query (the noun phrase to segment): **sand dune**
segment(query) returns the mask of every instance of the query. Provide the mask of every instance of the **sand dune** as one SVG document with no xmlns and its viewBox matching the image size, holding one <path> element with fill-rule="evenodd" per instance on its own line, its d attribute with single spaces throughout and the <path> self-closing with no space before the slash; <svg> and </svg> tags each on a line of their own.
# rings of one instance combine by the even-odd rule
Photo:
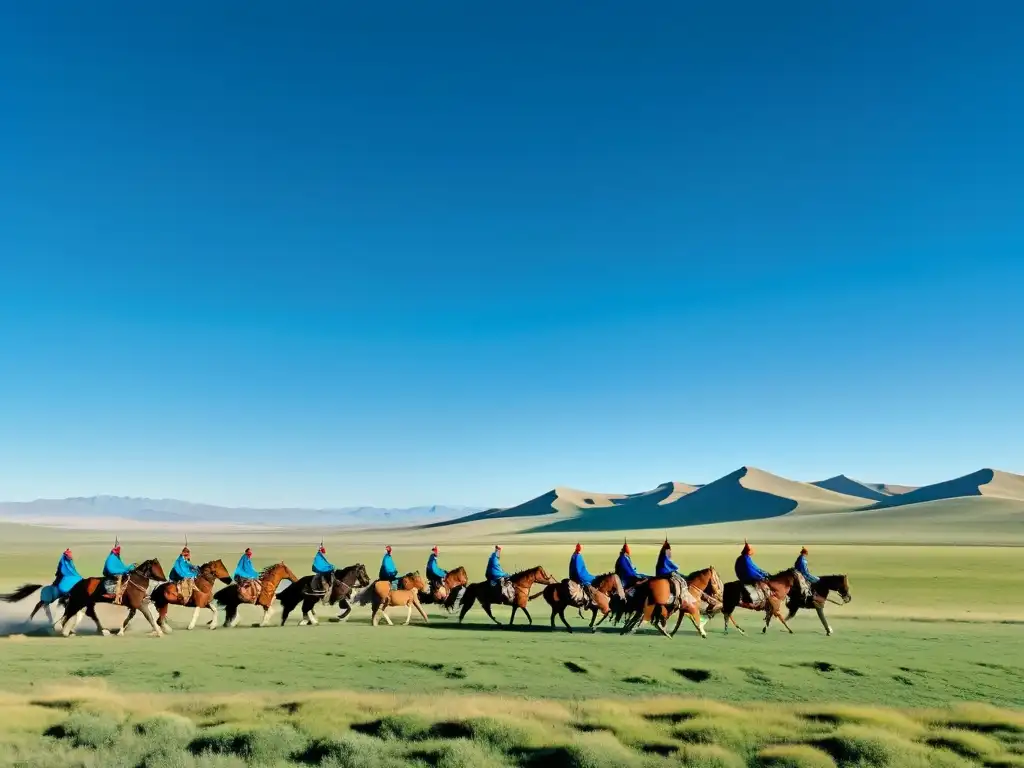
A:
<svg viewBox="0 0 1024 768">
<path fill-rule="evenodd" d="M 885 484 L 870 484 L 861 482 L 840 474 L 825 480 L 813 482 L 812 485 L 825 489 L 852 496 L 875 501 L 881 501 L 889 498 L 891 494 L 883 490 Z"/>
<path fill-rule="evenodd" d="M 963 497 L 980 496 L 987 496 L 1020 501 L 1024 501 L 1024 476 L 986 468 L 958 478 L 922 487 L 906 493 L 888 498 L 874 505 L 878 508 L 884 508 Z"/>
</svg>

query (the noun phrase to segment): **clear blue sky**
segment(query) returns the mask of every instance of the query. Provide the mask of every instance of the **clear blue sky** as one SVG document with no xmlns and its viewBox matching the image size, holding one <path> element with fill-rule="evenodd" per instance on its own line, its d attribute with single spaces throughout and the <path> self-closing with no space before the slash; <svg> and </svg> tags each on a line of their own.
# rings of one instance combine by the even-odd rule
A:
<svg viewBox="0 0 1024 768">
<path fill-rule="evenodd" d="M 802 480 L 844 472 L 868 480 L 925 484 L 987 466 L 1024 471 L 1024 3 L 808 2 L 790 3 L 422 3 L 2 3 L 0 25 L 0 499 L 99 494 L 167 496 L 227 504 L 512 504 L 559 484 L 609 491 L 637 491 L 671 479 L 705 483 L 746 463 Z"/>
</svg>

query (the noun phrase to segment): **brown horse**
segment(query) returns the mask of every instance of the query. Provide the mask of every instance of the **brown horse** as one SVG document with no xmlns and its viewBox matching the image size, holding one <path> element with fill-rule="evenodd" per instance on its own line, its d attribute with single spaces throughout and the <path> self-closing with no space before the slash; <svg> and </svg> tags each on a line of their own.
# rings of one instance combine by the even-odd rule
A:
<svg viewBox="0 0 1024 768">
<path fill-rule="evenodd" d="M 553 585 L 558 582 L 546 572 L 543 567 L 539 566 L 519 572 L 507 577 L 514 588 L 514 597 L 510 602 L 502 592 L 501 584 L 493 585 L 488 581 L 468 584 L 460 593 L 461 608 L 459 620 L 460 624 L 475 602 L 479 602 L 482 608 L 495 624 L 500 624 L 491 611 L 492 605 L 512 605 L 512 611 L 509 626 L 513 624 L 517 610 L 522 610 L 532 626 L 532 619 L 526 606 L 530 598 L 530 591 L 535 582 L 545 585 Z"/>
<path fill-rule="evenodd" d="M 292 583 L 277 596 L 283 607 L 281 623 L 283 626 L 291 612 L 301 601 L 301 612 L 303 616 L 298 625 L 302 626 L 319 624 L 314 611 L 317 602 L 326 602 L 330 605 L 341 602 L 344 613 L 338 618 L 345 618 L 351 609 L 348 601 L 353 589 L 365 587 L 371 582 L 363 564 L 357 564 L 341 569 L 335 570 L 333 583 L 328 594 L 311 590 L 314 575 L 305 576 Z"/>
<path fill-rule="evenodd" d="M 820 621 L 826 632 L 826 636 L 831 636 L 833 631 L 824 614 L 824 603 L 829 602 L 836 602 L 829 599 L 829 593 L 834 590 L 839 594 L 845 605 L 852 600 L 848 578 L 844 573 L 819 577 L 818 581 L 810 585 L 812 594 L 808 596 L 790 594 L 787 604 L 789 611 L 787 620 L 792 619 L 800 608 L 812 608 L 816 611 Z"/>
<path fill-rule="evenodd" d="M 218 559 L 201 565 L 190 594 L 184 595 L 176 583 L 168 582 L 156 588 L 152 595 L 152 601 L 158 612 L 158 625 L 167 634 L 173 632 L 167 620 L 168 608 L 171 604 L 194 608 L 192 619 L 186 628 L 190 631 L 194 629 L 201 609 L 208 608 L 213 614 L 213 618 L 209 625 L 211 629 L 217 628 L 218 614 L 213 604 L 213 589 L 218 579 L 226 584 L 231 584 L 231 577 L 222 561 Z M 122 626 L 122 633 L 126 630 L 136 611 L 131 609 Z"/>
<path fill-rule="evenodd" d="M 730 622 L 741 634 L 745 634 L 733 618 L 733 611 L 738 607 L 765 613 L 765 625 L 761 633 L 766 633 L 773 617 L 778 619 L 792 635 L 792 630 L 783 618 L 781 610 L 783 603 L 792 598 L 800 599 L 810 592 L 806 580 L 795 569 L 791 568 L 771 576 L 766 582 L 770 590 L 767 596 L 759 594 L 751 601 L 747 592 L 747 586 L 738 581 L 725 583 L 723 594 L 723 616 L 726 634 Z"/>
<path fill-rule="evenodd" d="M 445 577 L 431 592 L 430 587 L 436 585 L 428 584 L 428 589 L 420 592 L 419 601 L 424 604 L 442 604 L 449 613 L 454 609 L 457 603 L 457 594 L 460 588 L 468 584 L 468 578 L 466 570 L 462 565 L 447 572 Z"/>
<path fill-rule="evenodd" d="M 654 576 L 636 586 L 632 603 L 634 614 L 624 625 L 623 634 L 634 632 L 646 622 L 653 624 L 666 637 L 673 636 L 667 630 L 667 620 L 673 611 L 680 611 L 680 621 L 683 614 L 688 615 L 693 622 L 696 630 L 702 638 L 707 638 L 700 615 L 701 604 L 699 597 L 695 597 L 688 581 L 680 574 L 664 577 Z M 697 590 L 698 596 L 704 590 Z"/>
<path fill-rule="evenodd" d="M 690 573 L 685 577 L 690 593 L 698 602 L 699 615 L 703 614 L 710 619 L 721 607 L 724 588 L 721 578 L 713 566 Z M 670 635 L 675 636 L 679 629 L 684 615 L 689 615 L 694 622 L 693 614 L 679 610 L 676 624 Z M 701 625 L 695 621 L 695 628 Z"/>
<path fill-rule="evenodd" d="M 417 610 L 427 624 L 429 621 L 419 602 L 419 593 L 427 589 L 427 582 L 417 571 L 403 578 L 399 589 L 372 592 L 372 625 L 376 627 L 382 615 L 391 627 L 393 623 L 387 613 L 387 608 L 391 606 L 408 606 L 408 613 L 404 625 L 410 624 L 413 607 Z"/>
<path fill-rule="evenodd" d="M 299 579 L 285 563 L 281 562 L 274 565 L 269 566 L 263 570 L 258 581 L 261 588 L 255 600 L 247 600 L 243 597 L 239 584 L 232 584 L 223 588 L 214 595 L 214 600 L 226 609 L 225 627 L 234 627 L 238 620 L 238 609 L 241 604 L 248 603 L 257 605 L 263 608 L 264 612 L 263 619 L 257 626 L 265 626 L 273 612 L 273 603 L 278 585 L 285 579 L 295 583 Z"/>
<path fill-rule="evenodd" d="M 101 635 L 109 635 L 109 631 L 103 627 L 95 611 L 95 604 L 100 603 L 115 603 L 116 596 L 106 591 L 104 583 L 110 579 L 103 577 L 89 577 L 75 584 L 68 595 L 68 600 L 63 617 L 53 628 L 60 626 L 63 636 L 68 637 L 74 633 L 83 615 L 87 615 L 94 621 Z M 149 596 L 149 581 L 165 581 L 166 577 L 158 560 L 151 559 L 144 561 L 131 571 L 124 575 L 123 588 L 119 604 L 133 611 L 142 610 L 156 635 L 160 637 L 163 633 L 157 623 L 156 610 Z M 123 627 L 118 634 L 123 634 Z"/>
<path fill-rule="evenodd" d="M 391 589 L 391 581 L 379 579 L 374 581 L 355 597 L 353 601 L 357 606 L 378 605 Z M 410 572 L 397 578 L 397 588 L 403 590 L 417 589 L 416 585 L 422 580 L 418 572 Z M 424 589 L 427 587 L 424 582 Z"/>
<path fill-rule="evenodd" d="M 613 572 L 597 576 L 592 585 L 595 591 L 589 606 L 592 614 L 589 626 L 592 632 L 606 619 L 611 611 L 611 596 L 616 595 L 621 600 L 625 599 L 621 579 Z M 570 607 L 579 606 L 570 595 L 568 579 L 546 586 L 542 592 L 530 596 L 530 601 L 542 596 L 551 608 L 551 627 L 554 628 L 557 616 L 571 634 L 572 630 L 565 617 L 565 611 Z M 599 611 L 602 613 L 601 621 L 594 625 Z"/>
</svg>

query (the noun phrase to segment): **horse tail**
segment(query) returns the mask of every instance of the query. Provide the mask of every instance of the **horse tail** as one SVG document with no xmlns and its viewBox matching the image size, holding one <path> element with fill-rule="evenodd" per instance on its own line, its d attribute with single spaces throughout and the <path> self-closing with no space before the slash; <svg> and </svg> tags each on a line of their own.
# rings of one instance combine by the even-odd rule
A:
<svg viewBox="0 0 1024 768">
<path fill-rule="evenodd" d="M 369 605 L 372 601 L 374 593 L 374 583 L 371 583 L 368 587 L 364 588 L 359 594 L 355 596 L 351 602 L 357 605 L 364 606 Z"/>
<path fill-rule="evenodd" d="M 543 596 L 547 590 L 545 589 L 540 591 L 540 592 L 533 594 L 529 596 L 528 600 L 532 601 L 533 600 L 539 598 Z"/>
<path fill-rule="evenodd" d="M 0 600 L 10 603 L 18 602 L 25 599 L 45 585 L 33 584 L 25 584 L 13 592 L 6 594 L 0 595 Z"/>
<path fill-rule="evenodd" d="M 457 608 L 466 589 L 466 585 L 460 585 L 449 591 L 448 595 L 443 602 L 444 607 L 448 612 L 452 612 Z"/>
<path fill-rule="evenodd" d="M 215 602 L 222 606 L 228 606 L 231 602 L 228 593 L 237 593 L 237 585 L 233 584 L 224 587 L 214 594 L 213 598 Z"/>
<path fill-rule="evenodd" d="M 151 598 L 153 603 L 158 609 L 169 603 L 168 602 L 165 591 L 166 584 L 162 584 L 153 591 Z"/>
</svg>

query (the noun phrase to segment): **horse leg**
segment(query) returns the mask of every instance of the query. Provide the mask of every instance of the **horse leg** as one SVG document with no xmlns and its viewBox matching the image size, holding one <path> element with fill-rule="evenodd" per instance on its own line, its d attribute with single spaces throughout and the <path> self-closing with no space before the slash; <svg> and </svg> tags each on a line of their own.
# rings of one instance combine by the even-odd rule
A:
<svg viewBox="0 0 1024 768">
<path fill-rule="evenodd" d="M 512 626 L 517 611 L 519 607 L 517 604 L 513 603 L 512 607 L 511 618 L 510 616 L 509 626 Z"/>
<path fill-rule="evenodd" d="M 318 625 L 319 622 L 315 614 L 315 607 L 316 601 L 310 597 L 308 610 L 306 615 L 307 615 L 311 625 Z M 304 605 L 305 608 L 305 602 Z"/>
<path fill-rule="evenodd" d="M 728 614 L 727 619 L 741 634 L 745 634 L 745 631 L 739 626 L 734 617 L 734 614 Z"/>
<path fill-rule="evenodd" d="M 292 603 L 290 604 L 282 600 L 282 611 L 281 626 L 284 626 L 290 613 L 295 607 L 297 603 Z"/>
<path fill-rule="evenodd" d="M 682 621 L 683 615 L 683 610 L 678 611 L 678 612 L 676 625 L 670 634 L 673 638 L 679 629 Z"/>
<path fill-rule="evenodd" d="M 424 622 L 429 624 L 429 620 L 427 615 L 423 609 L 418 601 L 414 601 L 413 604 L 416 609 L 424 620 Z"/>
<path fill-rule="evenodd" d="M 487 615 L 491 618 L 494 623 L 500 626 L 500 622 L 494 616 L 492 612 L 490 603 L 481 602 L 481 606 L 484 610 Z M 460 619 L 461 622 L 461 616 Z"/>
<path fill-rule="evenodd" d="M 782 612 L 777 605 L 774 609 L 774 616 L 781 622 L 783 626 L 790 634 L 794 634 L 793 630 L 789 626 L 784 618 L 783 619 Z M 766 623 L 766 630 L 767 628 L 767 621 Z"/>
<path fill-rule="evenodd" d="M 264 615 L 262 620 L 259 625 L 261 627 L 266 626 L 270 618 L 273 613 L 273 608 L 272 604 L 264 607 Z"/>
<path fill-rule="evenodd" d="M 563 603 L 563 608 L 559 613 L 559 617 L 565 626 L 569 633 L 573 632 L 572 628 L 567 621 L 565 614 L 565 608 Z"/>
<path fill-rule="evenodd" d="M 823 626 L 826 631 L 826 636 L 830 636 L 834 633 L 828 622 L 825 616 L 823 607 L 819 606 L 815 607 L 818 616 Z"/>
<path fill-rule="evenodd" d="M 100 621 L 98 616 L 95 611 L 95 604 L 89 604 L 86 609 L 86 613 L 95 623 L 100 634 L 104 636 L 109 636 L 109 630 L 105 629 Z"/>
<path fill-rule="evenodd" d="M 124 636 L 127 630 L 129 624 L 134 617 L 137 612 L 135 608 L 129 608 L 128 612 L 122 624 L 117 633 L 118 636 Z"/>
<path fill-rule="evenodd" d="M 239 605 L 236 603 L 229 603 L 226 609 L 226 613 L 225 626 L 231 628 L 235 627 L 239 619 Z"/>
<path fill-rule="evenodd" d="M 193 615 L 187 627 L 188 632 L 194 630 L 201 610 L 200 606 L 196 606 L 193 611 Z M 162 612 L 160 624 L 166 628 L 166 613 Z"/>
<path fill-rule="evenodd" d="M 527 608 L 525 604 L 520 608 L 528 620 L 529 626 L 532 626 L 532 617 Z"/>
<path fill-rule="evenodd" d="M 610 610 L 603 614 L 600 620 L 598 620 L 596 624 L 592 628 L 595 632 L 597 627 L 599 627 L 611 614 Z"/>
<path fill-rule="evenodd" d="M 407 605 L 407 617 L 403 625 L 404 626 L 410 625 L 412 613 L 413 608 L 411 599 Z"/>
<path fill-rule="evenodd" d="M 159 610 L 152 602 L 149 607 L 156 619 L 157 626 L 161 628 L 164 633 L 171 634 L 173 631 L 167 620 L 167 610 L 165 605 L 162 615 Z M 198 607 L 195 612 L 198 613 Z"/>
<path fill-rule="evenodd" d="M 218 615 L 217 610 L 213 602 L 212 602 L 206 607 L 213 613 L 213 617 L 209 624 L 210 629 L 213 630 L 217 629 L 219 616 Z"/>
<path fill-rule="evenodd" d="M 350 603 L 347 600 L 339 602 L 339 613 L 337 617 L 338 621 L 346 621 L 351 612 L 352 608 Z"/>
<path fill-rule="evenodd" d="M 162 637 L 164 632 L 159 625 L 158 620 L 157 608 L 150 602 L 149 604 L 144 603 L 139 610 L 147 619 L 152 629 L 153 634 L 158 637 Z"/>
<path fill-rule="evenodd" d="M 686 611 L 694 625 L 697 632 L 703 639 L 707 639 L 707 635 L 703 627 L 705 622 L 701 616 L 699 605 L 693 605 Z M 680 617 L 684 611 L 680 609 Z"/>
<path fill-rule="evenodd" d="M 555 621 L 557 614 L 557 610 L 553 604 L 551 607 L 551 615 L 550 620 L 551 628 L 554 629 L 555 625 Z"/>
<path fill-rule="evenodd" d="M 597 607 L 591 608 L 592 616 L 591 620 L 589 624 L 589 629 L 594 632 L 595 629 L 595 624 L 597 616 L 598 611 Z"/>
</svg>

